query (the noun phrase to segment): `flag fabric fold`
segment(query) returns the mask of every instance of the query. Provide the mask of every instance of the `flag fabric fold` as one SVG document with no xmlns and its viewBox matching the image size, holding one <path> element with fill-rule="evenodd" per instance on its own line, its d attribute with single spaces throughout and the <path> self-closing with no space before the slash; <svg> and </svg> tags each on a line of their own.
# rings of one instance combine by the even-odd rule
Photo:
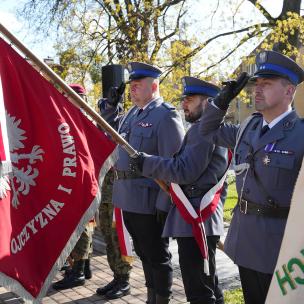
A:
<svg viewBox="0 0 304 304">
<path fill-rule="evenodd" d="M 53 278 L 70 253 L 87 223 L 92 219 L 100 202 L 100 192 L 102 181 L 107 171 L 115 162 L 115 144 L 101 131 L 76 107 L 69 102 L 66 97 L 44 78 L 6 42 L 0 38 L 0 73 L 3 110 L 1 108 L 1 146 L 3 150 L 3 132 L 5 125 L 7 130 L 9 153 L 1 154 L 1 163 L 10 158 L 13 170 L 9 175 L 0 177 L 0 285 L 16 293 L 28 301 L 39 303 L 46 293 Z M 4 112 L 6 121 L 2 120 Z"/>
</svg>

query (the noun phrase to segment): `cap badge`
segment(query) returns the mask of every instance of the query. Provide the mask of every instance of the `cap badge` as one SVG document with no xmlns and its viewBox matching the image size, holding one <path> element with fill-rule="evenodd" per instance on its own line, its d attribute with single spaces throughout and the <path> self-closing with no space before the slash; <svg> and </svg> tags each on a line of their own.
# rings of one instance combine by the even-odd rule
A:
<svg viewBox="0 0 304 304">
<path fill-rule="evenodd" d="M 263 51 L 264 52 L 259 53 L 257 57 L 257 64 L 260 65 L 266 62 L 267 60 L 267 52 Z"/>
</svg>

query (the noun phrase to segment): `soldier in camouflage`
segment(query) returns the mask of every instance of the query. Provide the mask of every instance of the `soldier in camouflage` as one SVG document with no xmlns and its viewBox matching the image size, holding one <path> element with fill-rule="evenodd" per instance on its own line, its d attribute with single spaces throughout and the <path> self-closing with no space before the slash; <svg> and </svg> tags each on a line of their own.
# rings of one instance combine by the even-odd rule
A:
<svg viewBox="0 0 304 304">
<path fill-rule="evenodd" d="M 114 173 L 111 169 L 106 176 L 103 184 L 102 191 L 102 201 L 100 205 L 99 211 L 100 227 L 105 240 L 106 246 L 107 257 L 108 263 L 114 275 L 114 279 L 109 283 L 103 287 L 98 288 L 98 295 L 104 295 L 108 298 L 119 298 L 125 295 L 120 289 L 120 286 L 124 286 L 129 285 L 129 279 L 130 273 L 132 266 L 128 261 L 123 261 L 119 247 L 119 246 L 117 233 L 115 227 L 112 226 L 113 218 L 113 205 L 111 201 L 112 197 L 112 190 L 114 177 Z"/>
</svg>

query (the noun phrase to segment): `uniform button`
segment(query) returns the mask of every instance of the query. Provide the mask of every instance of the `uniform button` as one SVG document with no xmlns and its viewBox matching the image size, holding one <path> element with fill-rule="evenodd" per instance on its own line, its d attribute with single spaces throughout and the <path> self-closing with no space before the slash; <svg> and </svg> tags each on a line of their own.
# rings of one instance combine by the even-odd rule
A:
<svg viewBox="0 0 304 304">
<path fill-rule="evenodd" d="M 246 188 L 245 191 L 246 194 L 249 194 L 250 193 L 250 189 L 248 188 Z"/>
</svg>

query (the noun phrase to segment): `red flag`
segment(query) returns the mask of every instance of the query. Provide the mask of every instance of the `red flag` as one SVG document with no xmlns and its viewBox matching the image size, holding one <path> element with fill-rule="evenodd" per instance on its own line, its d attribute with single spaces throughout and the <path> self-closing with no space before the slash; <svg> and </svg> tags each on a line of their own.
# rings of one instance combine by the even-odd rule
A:
<svg viewBox="0 0 304 304">
<path fill-rule="evenodd" d="M 45 294 L 57 270 L 65 260 L 81 233 L 85 224 L 91 219 L 97 209 L 100 198 L 99 186 L 106 172 L 113 164 L 113 153 L 115 146 L 102 132 L 58 91 L 36 71 L 4 41 L 0 38 L 0 73 L 9 139 L 10 154 L 13 167 L 13 171 L 8 177 L 9 188 L 0 200 L 0 285 L 8 288 L 26 299 L 39 301 Z"/>
</svg>

